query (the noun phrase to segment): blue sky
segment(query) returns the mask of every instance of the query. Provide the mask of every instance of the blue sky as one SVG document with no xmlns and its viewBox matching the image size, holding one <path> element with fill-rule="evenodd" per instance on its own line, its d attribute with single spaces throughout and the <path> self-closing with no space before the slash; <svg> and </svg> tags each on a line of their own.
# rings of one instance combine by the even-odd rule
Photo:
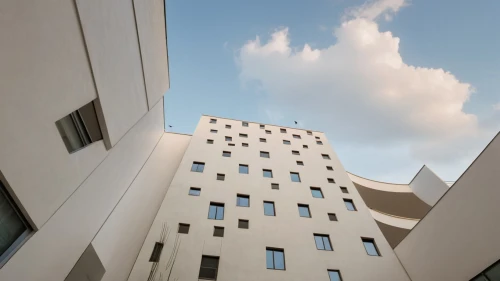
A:
<svg viewBox="0 0 500 281">
<path fill-rule="evenodd" d="M 408 182 L 422 165 L 426 164 L 445 180 L 455 180 L 465 169 L 498 131 L 500 122 L 500 100 L 500 37 L 498 33 L 500 1 L 435 0 L 408 1 L 396 0 L 363 1 L 353 0 L 283 1 L 213 1 L 169 0 L 166 8 L 171 88 L 165 96 L 166 123 L 174 127 L 167 130 L 189 134 L 193 132 L 201 114 L 205 114 L 294 127 L 293 120 L 299 120 L 299 127 L 325 132 L 347 170 L 363 176 L 385 181 Z"/>
</svg>

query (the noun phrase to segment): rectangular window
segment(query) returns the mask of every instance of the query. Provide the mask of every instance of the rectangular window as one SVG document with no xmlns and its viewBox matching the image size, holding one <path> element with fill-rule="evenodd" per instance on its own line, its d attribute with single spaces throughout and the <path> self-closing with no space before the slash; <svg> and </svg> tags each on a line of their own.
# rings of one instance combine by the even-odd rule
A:
<svg viewBox="0 0 500 281">
<path fill-rule="evenodd" d="M 29 235 L 32 229 L 27 222 L 24 217 L 15 204 L 14 200 L 10 197 L 4 184 L 0 180 L 0 263 L 13 253 L 13 252 Z"/>
<path fill-rule="evenodd" d="M 294 172 L 290 172 L 291 181 L 294 182 L 301 182 L 300 176 L 299 173 Z"/>
<path fill-rule="evenodd" d="M 292 155 L 300 155 L 300 152 L 298 151 L 292 150 Z"/>
<path fill-rule="evenodd" d="M 349 194 L 347 193 L 349 193 L 347 188 L 345 187 L 340 187 L 340 188 L 342 192 L 343 193 Z"/>
<path fill-rule="evenodd" d="M 330 171 L 333 171 L 333 167 L 331 166 L 326 166 L 326 169 Z"/>
<path fill-rule="evenodd" d="M 103 139 L 101 128 L 99 124 L 94 103 L 98 101 L 92 101 L 55 122 L 56 126 L 69 153 L 74 152 L 92 143 Z"/>
<path fill-rule="evenodd" d="M 293 138 L 297 139 L 301 139 L 301 136 L 299 135 L 294 135 L 296 134 L 292 135 L 293 137 Z"/>
<path fill-rule="evenodd" d="M 248 136 L 249 135 L 245 134 L 240 133 L 239 136 L 243 138 L 247 138 Z"/>
<path fill-rule="evenodd" d="M 270 154 L 269 152 L 261 151 L 260 152 L 260 157 L 265 158 L 270 158 Z"/>
<path fill-rule="evenodd" d="M 239 219 L 238 222 L 238 228 L 245 229 L 249 229 L 249 220 L 247 220 Z"/>
<path fill-rule="evenodd" d="M 285 263 L 284 250 L 282 249 L 270 248 L 266 248 L 266 263 L 267 269 L 284 270 L 285 270 Z"/>
<path fill-rule="evenodd" d="M 283 144 L 288 145 L 290 145 L 292 143 L 288 140 L 283 140 Z"/>
<path fill-rule="evenodd" d="M 221 220 L 225 219 L 224 218 L 224 204 L 211 202 L 209 208 L 209 210 L 208 219 Z"/>
<path fill-rule="evenodd" d="M 218 119 L 210 119 L 210 123 L 212 124 L 216 124 L 217 120 Z"/>
<path fill-rule="evenodd" d="M 303 145 L 304 150 L 305 149 L 308 149 L 308 145 Z"/>
<path fill-rule="evenodd" d="M 250 199 L 249 195 L 247 195 L 237 194 L 237 206 L 244 207 L 249 207 L 250 203 Z"/>
<path fill-rule="evenodd" d="M 191 169 L 192 172 L 198 172 L 202 173 L 204 169 L 205 163 L 201 162 L 193 162 Z"/>
<path fill-rule="evenodd" d="M 331 160 L 329 159 L 331 159 L 329 155 L 327 154 L 322 154 L 322 158 L 325 159 Z"/>
<path fill-rule="evenodd" d="M 189 224 L 179 223 L 178 229 L 178 233 L 184 234 L 188 234 L 189 232 L 190 225 Z"/>
<path fill-rule="evenodd" d="M 205 254 L 202 258 L 201 262 L 199 275 L 198 279 L 212 280 L 216 280 L 217 278 L 218 269 L 219 263 L 219 257 L 209 256 L 205 256 Z"/>
<path fill-rule="evenodd" d="M 216 179 L 222 181 L 226 180 L 225 179 L 225 174 L 219 174 L 218 172 Z"/>
<path fill-rule="evenodd" d="M 324 198 L 322 192 L 320 188 L 312 187 L 310 189 L 313 197 L 316 198 Z"/>
<path fill-rule="evenodd" d="M 330 281 L 342 281 L 341 274 L 340 276 L 340 271 L 336 270 L 328 270 L 328 274 L 329 274 Z"/>
<path fill-rule="evenodd" d="M 279 184 L 275 183 L 271 183 L 271 189 L 279 190 Z"/>
<path fill-rule="evenodd" d="M 211 139 L 207 139 L 207 144 L 212 144 L 215 142 Z"/>
<path fill-rule="evenodd" d="M 266 135 L 267 134 L 271 134 L 271 131 L 269 130 L 265 130 Z"/>
<path fill-rule="evenodd" d="M 249 174 L 249 166 L 247 165 L 240 164 L 239 167 L 239 173 L 242 174 Z"/>
<path fill-rule="evenodd" d="M 362 238 L 362 241 L 366 251 L 368 255 L 373 256 L 380 256 L 380 254 L 375 242 L 373 238 Z"/>
<path fill-rule="evenodd" d="M 337 217 L 335 213 L 328 213 L 329 220 L 332 221 L 338 221 Z"/>
<path fill-rule="evenodd" d="M 320 138 L 321 137 L 315 136 L 315 139 L 319 140 Z"/>
<path fill-rule="evenodd" d="M 314 234 L 314 237 L 317 249 L 320 250 L 333 251 L 333 249 L 331 245 L 329 236 L 327 235 L 318 234 Z"/>
<path fill-rule="evenodd" d="M 234 146 L 236 145 L 232 143 L 228 143 L 228 146 Z"/>
<path fill-rule="evenodd" d="M 261 124 L 260 127 L 260 129 L 264 129 L 265 127 L 266 126 Z"/>
<path fill-rule="evenodd" d="M 343 199 L 347 209 L 350 211 L 357 211 L 357 210 L 353 202 L 353 200 L 349 199 Z"/>
<path fill-rule="evenodd" d="M 229 151 L 223 151 L 222 156 L 225 157 L 231 157 L 231 152 Z"/>
<path fill-rule="evenodd" d="M 242 147 L 248 147 L 249 146 L 248 143 L 242 143 Z"/>
<path fill-rule="evenodd" d="M 317 141 L 315 142 L 319 145 L 323 145 L 322 141 Z"/>
<path fill-rule="evenodd" d="M 273 175 L 272 170 L 264 169 L 263 170 L 263 177 L 269 178 L 273 178 Z"/>
<path fill-rule="evenodd" d="M 328 183 L 335 183 L 335 180 L 332 178 L 327 178 Z"/>
<path fill-rule="evenodd" d="M 265 143 L 268 141 L 264 138 L 260 138 L 259 141 Z"/>
<path fill-rule="evenodd" d="M 296 161 L 296 164 L 300 166 L 304 166 L 304 165 L 303 161 Z"/>
<path fill-rule="evenodd" d="M 242 125 L 244 127 L 248 127 L 249 126 L 248 122 L 244 122 L 243 120 Z"/>
<path fill-rule="evenodd" d="M 201 189 L 199 189 L 201 188 L 191 187 L 189 191 L 189 195 L 196 196 L 200 196 L 201 193 Z"/>
<path fill-rule="evenodd" d="M 225 141 L 229 141 L 228 142 L 232 141 L 232 137 L 229 136 L 225 136 Z"/>
<path fill-rule="evenodd" d="M 227 129 L 231 129 L 231 125 L 226 124 L 225 127 Z"/>
<path fill-rule="evenodd" d="M 312 135 L 312 131 L 307 131 L 307 135 Z"/>
<path fill-rule="evenodd" d="M 264 201 L 264 214 L 267 216 L 275 216 L 275 209 L 274 202 L 268 201 Z"/>
<path fill-rule="evenodd" d="M 161 254 L 164 244 L 159 242 L 155 242 L 155 244 L 152 253 L 150 257 L 149 262 L 159 262 Z"/>
<path fill-rule="evenodd" d="M 286 129 L 282 128 L 280 128 L 280 132 L 282 133 L 286 133 L 287 132 Z"/>
<path fill-rule="evenodd" d="M 214 230 L 213 235 L 215 237 L 224 237 L 224 227 L 216 226 L 214 226 Z"/>
<path fill-rule="evenodd" d="M 311 216 L 310 212 L 309 205 L 303 204 L 298 204 L 298 208 L 300 217 L 305 217 L 310 218 Z"/>
<path fill-rule="evenodd" d="M 217 133 L 218 131 L 214 129 L 212 129 L 211 128 L 210 133 Z"/>
</svg>

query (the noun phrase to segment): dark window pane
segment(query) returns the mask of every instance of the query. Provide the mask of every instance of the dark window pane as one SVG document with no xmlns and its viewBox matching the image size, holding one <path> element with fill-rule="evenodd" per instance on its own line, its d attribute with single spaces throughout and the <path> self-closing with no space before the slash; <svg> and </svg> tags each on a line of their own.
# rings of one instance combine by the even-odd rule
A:
<svg viewBox="0 0 500 281">
<path fill-rule="evenodd" d="M 249 228 L 249 221 L 247 220 L 239 220 L 238 223 L 238 228 L 247 229 Z"/>
<path fill-rule="evenodd" d="M 152 253 L 150 257 L 149 262 L 159 262 L 161 254 L 164 244 L 159 242 L 155 242 L 155 244 Z"/>
<path fill-rule="evenodd" d="M 270 156 L 269 152 L 261 151 L 260 153 L 260 157 L 266 158 L 270 158 Z"/>
<path fill-rule="evenodd" d="M 331 159 L 329 155 L 325 154 L 322 154 L 322 158 L 325 159 L 329 159 L 327 160 Z"/>
<path fill-rule="evenodd" d="M 17 211 L 13 201 L 11 199 L 7 193 L 5 188 L 0 181 L 0 257 L 2 254 L 10 252 L 10 249 L 17 241 L 22 239 L 23 234 L 27 234 L 30 230 L 27 224 L 24 220 L 20 213 Z"/>
<path fill-rule="evenodd" d="M 187 234 L 189 233 L 189 230 L 190 226 L 191 225 L 187 224 L 180 223 L 178 229 L 178 233 Z"/>
<path fill-rule="evenodd" d="M 332 221 L 338 221 L 336 214 L 332 213 L 329 213 L 328 216 L 329 216 L 329 220 Z"/>
<path fill-rule="evenodd" d="M 340 188 L 343 194 L 344 193 L 349 193 L 346 187 L 340 187 Z"/>
<path fill-rule="evenodd" d="M 271 185 L 272 190 L 273 189 L 274 189 L 278 190 L 279 188 L 279 184 L 273 183 Z"/>
<path fill-rule="evenodd" d="M 217 180 L 219 180 L 224 181 L 225 179 L 225 175 L 223 174 L 217 174 Z"/>
<path fill-rule="evenodd" d="M 210 119 L 210 123 L 214 124 L 218 121 L 216 119 Z"/>
<path fill-rule="evenodd" d="M 201 279 L 216 280 L 219 262 L 219 257 L 202 256 L 202 259 L 200 267 L 199 279 Z"/>
<path fill-rule="evenodd" d="M 214 230 L 213 236 L 218 237 L 223 237 L 224 235 L 224 227 L 220 227 L 216 226 L 215 225 Z"/>
<path fill-rule="evenodd" d="M 485 275 L 492 281 L 500 281 L 500 264 L 498 261 L 497 264 L 485 271 Z"/>
<path fill-rule="evenodd" d="M 266 142 L 266 140 L 267 139 L 263 138 L 258 139 L 261 141 L 259 142 Z"/>
<path fill-rule="evenodd" d="M 486 278 L 483 274 L 480 275 L 470 280 L 471 281 L 490 281 L 490 280 Z M 495 281 L 500 280 L 500 279 L 491 279 Z"/>
</svg>

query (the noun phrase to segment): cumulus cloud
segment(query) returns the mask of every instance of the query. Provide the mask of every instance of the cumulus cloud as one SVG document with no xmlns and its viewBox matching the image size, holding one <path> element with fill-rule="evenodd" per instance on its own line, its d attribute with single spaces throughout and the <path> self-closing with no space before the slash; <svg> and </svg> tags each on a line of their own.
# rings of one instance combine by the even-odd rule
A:
<svg viewBox="0 0 500 281">
<path fill-rule="evenodd" d="M 404 146 L 408 154 L 423 162 L 435 162 L 439 163 L 456 160 L 458 156 L 452 153 L 455 147 L 476 153 L 479 148 L 469 149 L 471 144 L 484 136 L 476 116 L 465 112 L 463 107 L 475 90 L 471 85 L 456 78 L 451 72 L 438 68 L 425 68 L 406 64 L 399 52 L 399 39 L 390 32 L 381 32 L 376 21 L 379 17 L 393 14 L 406 4 L 404 0 L 383 0 L 370 2 L 347 12 L 349 18 L 333 31 L 338 42 L 326 48 L 316 49 L 307 44 L 300 48 L 292 47 L 288 28 L 281 28 L 272 33 L 271 38 L 264 43 L 257 37 L 243 45 L 238 54 L 238 59 L 241 69 L 240 77 L 244 83 L 257 81 L 269 95 L 271 103 L 277 104 L 295 115 L 307 116 L 307 124 L 315 124 L 321 129 L 334 135 L 339 142 L 392 147 L 399 145 Z"/>
</svg>

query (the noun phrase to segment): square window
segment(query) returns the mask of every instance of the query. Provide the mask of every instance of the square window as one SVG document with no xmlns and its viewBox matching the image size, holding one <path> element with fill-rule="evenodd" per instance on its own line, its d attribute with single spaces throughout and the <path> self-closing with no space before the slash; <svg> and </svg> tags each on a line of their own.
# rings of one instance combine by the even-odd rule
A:
<svg viewBox="0 0 500 281">
<path fill-rule="evenodd" d="M 222 156 L 225 157 L 231 157 L 231 152 L 229 151 L 223 151 Z"/>
<path fill-rule="evenodd" d="M 294 172 L 290 172 L 291 181 L 294 182 L 301 182 L 300 176 L 299 173 Z"/>
<path fill-rule="evenodd" d="M 284 250 L 282 249 L 270 248 L 266 248 L 266 265 L 267 269 L 281 270 L 285 270 L 285 263 Z"/>
<path fill-rule="evenodd" d="M 249 229 L 249 220 L 247 220 L 239 219 L 238 222 L 238 228 L 245 229 Z"/>
<path fill-rule="evenodd" d="M 231 125 L 226 124 L 225 127 L 227 129 L 231 129 Z"/>
<path fill-rule="evenodd" d="M 212 280 L 216 280 L 217 278 L 218 269 L 219 261 L 219 257 L 209 256 L 202 256 L 202 260 L 200 266 L 199 279 Z"/>
<path fill-rule="evenodd" d="M 244 147 L 248 147 L 249 146 L 248 143 L 242 143 L 243 148 Z"/>
<path fill-rule="evenodd" d="M 303 148 L 308 149 L 308 145 L 303 145 Z"/>
<path fill-rule="evenodd" d="M 228 143 L 228 146 L 230 146 L 234 147 L 236 145 L 232 143 Z"/>
<path fill-rule="evenodd" d="M 270 154 L 269 152 L 261 151 L 260 152 L 260 157 L 265 158 L 270 158 Z"/>
<path fill-rule="evenodd" d="M 189 232 L 190 225 L 189 224 L 179 223 L 178 229 L 178 233 L 184 234 L 188 234 Z"/>
<path fill-rule="evenodd" d="M 288 140 L 283 140 L 283 144 L 288 145 L 290 145 L 292 143 Z"/>
<path fill-rule="evenodd" d="M 301 166 L 305 166 L 304 165 L 303 161 L 296 161 L 297 165 Z"/>
<path fill-rule="evenodd" d="M 213 235 L 215 237 L 224 237 L 224 227 L 216 226 L 214 226 L 214 230 Z"/>
<path fill-rule="evenodd" d="M 210 202 L 209 210 L 208 219 L 221 220 L 225 219 L 224 218 L 224 204 L 220 203 L 218 203 Z"/>
<path fill-rule="evenodd" d="M 310 218 L 311 216 L 310 212 L 309 205 L 303 204 L 298 204 L 298 208 L 300 217 L 305 217 Z"/>
<path fill-rule="evenodd" d="M 217 123 L 217 119 L 210 119 L 210 123 L 212 124 L 216 124 Z"/>
<path fill-rule="evenodd" d="M 346 206 L 347 210 L 352 211 L 357 211 L 357 210 L 353 202 L 353 200 L 349 199 L 343 199 Z"/>
<path fill-rule="evenodd" d="M 282 128 L 280 128 L 280 132 L 282 133 L 286 133 L 287 132 L 286 129 Z"/>
<path fill-rule="evenodd" d="M 217 133 L 218 131 L 214 129 L 212 129 L 211 128 L 210 133 Z"/>
<path fill-rule="evenodd" d="M 207 139 L 207 144 L 212 144 L 215 142 L 211 139 Z"/>
<path fill-rule="evenodd" d="M 267 142 L 265 138 L 260 138 L 259 141 L 265 143 Z"/>
<path fill-rule="evenodd" d="M 314 234 L 314 237 L 317 249 L 320 250 L 333 251 L 330 240 L 328 235 L 316 234 Z"/>
<path fill-rule="evenodd" d="M 293 136 L 292 134 L 293 138 L 297 139 L 301 139 L 301 137 L 302 136 L 298 135 L 293 134 Z"/>
<path fill-rule="evenodd" d="M 340 188 L 342 192 L 343 193 L 349 194 L 347 193 L 349 193 L 347 187 L 340 187 Z"/>
<path fill-rule="evenodd" d="M 307 131 L 307 135 L 312 135 L 312 131 Z"/>
<path fill-rule="evenodd" d="M 263 169 L 263 177 L 269 178 L 273 178 L 272 170 L 267 169 Z"/>
<path fill-rule="evenodd" d="M 248 127 L 249 126 L 248 122 L 243 121 L 242 124 L 243 127 Z"/>
<path fill-rule="evenodd" d="M 335 183 L 335 180 L 332 178 L 327 178 L 328 183 Z"/>
<path fill-rule="evenodd" d="M 189 191 L 189 195 L 196 196 L 200 196 L 201 193 L 201 189 L 199 189 L 201 188 L 191 187 Z"/>
<path fill-rule="evenodd" d="M 201 162 L 193 162 L 191 169 L 192 172 L 198 172 L 202 173 L 204 169 L 205 163 Z"/>
<path fill-rule="evenodd" d="M 342 281 L 342 279 L 339 271 L 337 270 L 328 270 L 328 274 L 329 274 L 330 281 Z"/>
<path fill-rule="evenodd" d="M 333 171 L 333 167 L 331 166 L 326 166 L 326 169 L 330 171 Z"/>
<path fill-rule="evenodd" d="M 327 154 L 321 154 L 323 159 L 331 160 L 329 159 L 331 159 L 329 155 Z"/>
<path fill-rule="evenodd" d="M 316 198 L 324 198 L 322 192 L 320 188 L 312 187 L 310 189 L 313 197 Z"/>
<path fill-rule="evenodd" d="M 225 141 L 229 141 L 228 142 L 232 141 L 232 137 L 229 136 L 225 136 Z"/>
<path fill-rule="evenodd" d="M 292 155 L 300 155 L 300 152 L 298 151 L 292 150 Z"/>
<path fill-rule="evenodd" d="M 337 217 L 335 213 L 328 213 L 329 220 L 332 221 L 338 221 Z"/>
<path fill-rule="evenodd" d="M 244 134 L 240 133 L 239 136 L 243 138 L 247 138 L 248 136 L 248 134 Z"/>
<path fill-rule="evenodd" d="M 264 214 L 267 216 L 274 216 L 276 215 L 275 210 L 274 202 L 268 201 L 264 201 Z"/>
<path fill-rule="evenodd" d="M 237 206 L 244 207 L 249 207 L 250 203 L 250 199 L 249 195 L 247 195 L 237 194 Z"/>
<path fill-rule="evenodd" d="M 322 141 L 317 141 L 315 142 L 319 145 L 323 145 Z"/>
<path fill-rule="evenodd" d="M 260 129 L 264 129 L 265 127 L 265 125 L 261 124 L 260 125 Z"/>
<path fill-rule="evenodd" d="M 239 173 L 242 174 L 249 174 L 249 166 L 247 165 L 240 164 L 239 167 Z"/>
<path fill-rule="evenodd" d="M 226 180 L 225 179 L 225 174 L 217 174 L 217 175 L 216 179 L 222 181 Z"/>
<path fill-rule="evenodd" d="M 380 254 L 375 242 L 373 238 L 362 238 L 362 241 L 366 251 L 368 255 L 373 256 L 380 256 Z"/>
<path fill-rule="evenodd" d="M 271 183 L 271 189 L 278 190 L 279 190 L 279 184 L 275 183 Z"/>
<path fill-rule="evenodd" d="M 266 135 L 267 134 L 271 134 L 271 131 L 269 130 L 265 130 Z"/>
</svg>

